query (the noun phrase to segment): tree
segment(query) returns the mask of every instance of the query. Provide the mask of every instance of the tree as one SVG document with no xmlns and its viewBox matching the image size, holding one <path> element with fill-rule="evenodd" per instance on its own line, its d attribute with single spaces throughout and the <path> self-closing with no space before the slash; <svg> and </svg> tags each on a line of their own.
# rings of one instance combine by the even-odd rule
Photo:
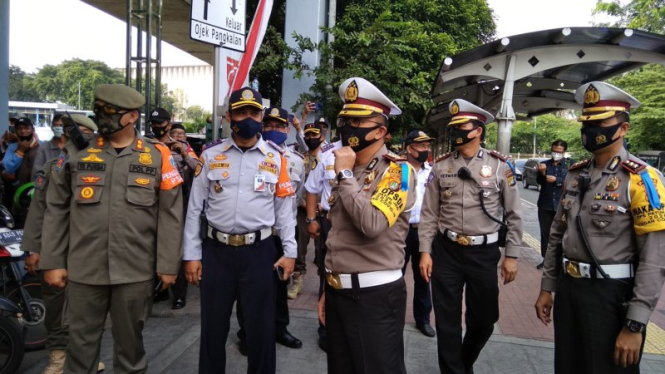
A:
<svg viewBox="0 0 665 374">
<path fill-rule="evenodd" d="M 614 0 L 610 1 L 598 1 L 593 14 L 605 14 L 619 18 L 613 25 L 617 27 L 626 27 L 643 30 L 656 33 L 665 33 L 665 0 L 633 0 L 626 4 L 622 4 L 621 0 Z"/>
<path fill-rule="evenodd" d="M 665 87 L 661 83 L 665 78 L 665 66 L 653 64 L 647 65 L 618 77 L 612 78 L 609 82 L 621 88 L 637 98 L 641 103 L 640 108 L 632 109 L 630 118 L 631 128 L 628 135 L 631 153 L 636 153 L 642 150 L 665 150 Z"/>
<path fill-rule="evenodd" d="M 80 85 L 80 99 L 81 109 L 92 109 L 95 88 L 100 84 L 117 83 L 124 83 L 124 77 L 122 72 L 111 68 L 102 61 L 73 59 L 65 61 L 58 65 L 46 65 L 36 73 L 31 84 L 39 96 L 40 101 L 51 102 L 61 101 L 72 106 L 78 106 L 79 100 L 79 83 Z"/>
<path fill-rule="evenodd" d="M 20 101 L 39 101 L 39 95 L 32 89 L 32 76 L 23 71 L 20 67 L 14 65 L 10 65 L 9 70 L 9 100 Z"/>
<path fill-rule="evenodd" d="M 491 10 L 485 0 L 442 1 L 438 0 L 339 0 L 338 5 L 338 16 L 336 26 L 323 30 L 334 35 L 334 42 L 314 44 L 307 38 L 294 34 L 298 47 L 292 54 L 297 57 L 301 52 L 317 50 L 321 53 L 321 65 L 314 69 L 300 63 L 294 75 L 313 74 L 316 80 L 309 94 L 302 95 L 296 106 L 307 100 L 314 100 L 323 104 L 324 116 L 335 118 L 342 104 L 336 90 L 344 80 L 353 76 L 363 77 L 376 85 L 403 110 L 403 114 L 391 122 L 391 132 L 400 133 L 408 129 L 423 128 L 427 112 L 433 106 L 430 96 L 431 87 L 437 75 L 443 58 L 473 47 L 490 40 L 496 30 Z M 334 60 L 334 68 L 326 62 Z"/>
</svg>

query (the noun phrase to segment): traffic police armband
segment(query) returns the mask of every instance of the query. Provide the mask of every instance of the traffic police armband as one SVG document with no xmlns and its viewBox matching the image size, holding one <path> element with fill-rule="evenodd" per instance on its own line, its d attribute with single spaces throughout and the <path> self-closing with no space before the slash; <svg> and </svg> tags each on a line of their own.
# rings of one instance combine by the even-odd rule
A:
<svg viewBox="0 0 665 374">
<path fill-rule="evenodd" d="M 395 224 L 400 214 L 405 210 L 408 196 L 408 186 L 410 178 L 410 169 L 407 163 L 399 163 L 391 162 L 378 183 L 374 192 L 371 198 L 371 204 L 382 212 L 388 221 L 389 227 Z"/>
<path fill-rule="evenodd" d="M 631 213 L 633 217 L 634 230 L 637 235 L 641 235 L 653 232 L 665 230 L 665 214 L 660 197 L 665 195 L 665 189 L 656 170 L 631 160 L 628 160 L 621 163 L 622 167 L 630 172 L 630 185 Z"/>
</svg>

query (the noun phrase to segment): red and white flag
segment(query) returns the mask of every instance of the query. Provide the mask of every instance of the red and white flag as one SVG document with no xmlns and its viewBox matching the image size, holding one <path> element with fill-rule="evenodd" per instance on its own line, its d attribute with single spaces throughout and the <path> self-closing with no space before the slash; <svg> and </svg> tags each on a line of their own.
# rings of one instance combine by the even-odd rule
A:
<svg viewBox="0 0 665 374">
<path fill-rule="evenodd" d="M 249 73 L 260 47 L 264 37 L 273 6 L 274 0 L 260 0 L 251 26 L 247 37 L 245 54 L 224 48 L 218 48 L 218 60 L 221 64 L 220 68 L 219 87 L 219 105 L 223 105 L 226 98 L 235 90 L 249 85 Z"/>
</svg>

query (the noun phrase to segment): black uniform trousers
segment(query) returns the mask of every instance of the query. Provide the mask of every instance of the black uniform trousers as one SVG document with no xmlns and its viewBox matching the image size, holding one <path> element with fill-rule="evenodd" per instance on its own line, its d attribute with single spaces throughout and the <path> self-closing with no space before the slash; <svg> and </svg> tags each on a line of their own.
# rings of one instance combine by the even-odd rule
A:
<svg viewBox="0 0 665 374">
<path fill-rule="evenodd" d="M 343 289 L 339 290 L 326 286 L 326 298 L 325 302 L 326 314 L 328 374 L 371 374 L 375 373 L 390 374 L 406 374 L 403 333 L 405 323 L 406 305 L 406 285 L 403 277 L 391 283 L 367 288 L 359 288 L 357 277 L 353 277 L 353 289 Z"/>
<path fill-rule="evenodd" d="M 541 253 L 542 257 L 545 258 L 550 235 L 550 231 L 554 218 L 556 214 L 556 211 L 546 210 L 538 208 L 538 217 L 540 229 Z"/>
<path fill-rule="evenodd" d="M 471 372 L 474 363 L 493 332 L 494 324 L 499 318 L 497 265 L 501 254 L 497 243 L 472 246 L 463 246 L 446 238 L 439 232 L 435 237 L 432 247 L 432 293 L 436 323 L 439 365 L 441 373 L 460 374 Z M 465 295 L 466 311 L 465 315 L 466 333 L 462 340 L 462 302 L 464 289 Z"/>
<path fill-rule="evenodd" d="M 616 339 L 625 323 L 627 304 L 632 298 L 633 279 L 618 280 L 614 279 L 578 279 L 562 274 L 559 278 L 555 295 L 553 313 L 555 340 L 555 374 L 617 374 L 640 373 L 639 364 L 629 366 L 625 368 L 615 365 L 613 357 Z M 643 335 L 641 355 L 646 337 L 646 330 Z"/>
<path fill-rule="evenodd" d="M 316 255 L 319 278 L 320 282 L 319 293 L 319 299 L 324 292 L 326 283 L 325 276 L 326 273 L 325 268 L 325 258 L 327 251 L 326 243 L 328 234 L 332 227 L 331 222 L 326 216 L 328 212 L 327 211 L 323 211 L 319 218 L 320 229 L 319 244 L 315 251 L 317 251 Z M 326 334 L 326 328 L 319 320 L 318 334 L 320 338 L 325 338 Z"/>
<path fill-rule="evenodd" d="M 287 292 L 288 281 L 282 281 L 278 276 L 276 271 L 274 271 L 273 276 L 276 300 L 275 307 L 275 328 L 277 334 L 282 334 L 285 332 L 290 321 L 289 314 Z M 236 315 L 240 328 L 237 335 L 240 340 L 245 340 L 244 317 L 242 305 L 239 301 L 236 307 Z M 284 255 L 281 239 L 277 235 L 273 236 L 276 250 L 275 262 Z"/>
<path fill-rule="evenodd" d="M 419 244 L 418 229 L 410 226 L 406 240 L 405 255 L 405 262 L 401 273 L 405 274 L 410 258 L 414 281 L 413 312 L 415 321 L 417 326 L 421 326 L 430 323 L 430 316 L 432 309 L 432 301 L 430 288 L 430 284 L 424 280 L 420 273 L 419 266 L 420 259 Z"/>
<path fill-rule="evenodd" d="M 202 246 L 203 277 L 200 284 L 201 302 L 201 340 L 199 366 L 199 374 L 225 374 L 226 359 L 225 346 L 230 326 L 230 318 L 236 298 L 245 311 L 244 320 L 248 351 L 248 373 L 274 374 L 276 369 L 275 344 L 275 289 L 273 283 L 273 266 L 276 252 L 273 238 L 267 238 L 251 245 L 235 247 L 226 245 L 211 239 L 205 239 Z"/>
</svg>

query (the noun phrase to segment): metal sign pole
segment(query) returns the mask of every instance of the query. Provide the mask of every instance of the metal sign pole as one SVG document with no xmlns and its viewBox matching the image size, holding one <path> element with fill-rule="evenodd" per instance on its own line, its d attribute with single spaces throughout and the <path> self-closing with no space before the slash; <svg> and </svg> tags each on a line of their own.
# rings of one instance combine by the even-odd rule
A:
<svg viewBox="0 0 665 374">
<path fill-rule="evenodd" d="M 214 57 L 213 58 L 213 110 L 212 121 L 213 141 L 219 139 L 219 126 L 220 122 L 219 118 L 220 114 L 218 109 L 220 92 L 219 94 L 219 88 L 220 70 L 219 47 L 215 45 L 213 53 Z"/>
</svg>

